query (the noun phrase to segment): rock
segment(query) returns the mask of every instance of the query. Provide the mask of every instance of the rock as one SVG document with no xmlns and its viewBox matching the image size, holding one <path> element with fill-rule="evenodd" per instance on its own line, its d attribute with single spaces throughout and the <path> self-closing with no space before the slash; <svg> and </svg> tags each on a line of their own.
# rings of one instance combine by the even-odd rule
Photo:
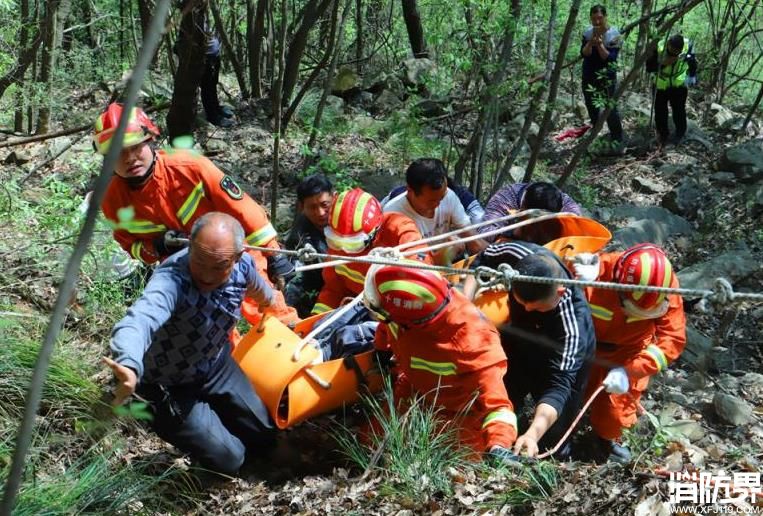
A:
<svg viewBox="0 0 763 516">
<path fill-rule="evenodd" d="M 401 181 L 405 181 L 393 170 L 389 169 L 378 169 L 367 171 L 358 175 L 358 181 L 363 189 L 375 196 L 377 199 L 381 199 L 387 195 L 393 188 L 401 184 Z"/>
<path fill-rule="evenodd" d="M 333 111 L 337 114 L 341 115 L 343 111 L 345 103 L 342 98 L 334 95 L 328 95 L 326 99 L 325 109 L 328 110 Z"/>
<path fill-rule="evenodd" d="M 432 118 L 444 115 L 447 111 L 448 106 L 450 104 L 448 100 L 444 100 L 424 99 L 416 104 L 413 109 L 422 116 L 426 118 Z"/>
<path fill-rule="evenodd" d="M 664 195 L 661 201 L 662 206 L 674 213 L 692 219 L 696 218 L 699 210 L 708 204 L 707 199 L 706 189 L 703 189 L 698 181 L 692 177 L 688 176 L 682 179 L 677 188 L 676 188 Z"/>
<path fill-rule="evenodd" d="M 31 154 L 19 150 L 15 150 L 10 153 L 4 160 L 4 164 L 9 165 L 22 165 L 29 162 L 32 158 Z"/>
<path fill-rule="evenodd" d="M 636 93 L 631 93 L 624 102 L 624 106 L 631 111 L 639 113 L 648 119 L 652 113 L 650 112 L 652 99 L 644 95 Z"/>
<path fill-rule="evenodd" d="M 374 95 L 367 91 L 357 91 L 348 97 L 348 102 L 351 104 L 360 108 L 364 110 L 369 110 L 373 105 L 374 99 Z"/>
<path fill-rule="evenodd" d="M 751 140 L 739 145 L 725 149 L 719 163 L 719 169 L 732 172 L 739 182 L 752 183 L 763 180 L 763 140 Z"/>
<path fill-rule="evenodd" d="M 710 353 L 713 344 L 711 339 L 697 330 L 692 325 L 687 325 L 686 328 L 687 343 L 684 351 L 678 360 L 686 361 L 701 370 L 705 370 L 709 367 Z"/>
<path fill-rule="evenodd" d="M 739 117 L 739 115 L 728 109 L 716 103 L 711 103 L 710 109 L 713 113 L 712 117 L 713 125 L 719 128 L 724 127 L 728 123 L 732 121 L 737 117 Z"/>
<path fill-rule="evenodd" d="M 748 372 L 740 379 L 740 383 L 744 390 L 749 396 L 751 399 L 757 403 L 763 402 L 763 374 L 752 372 Z"/>
<path fill-rule="evenodd" d="M 613 218 L 626 219 L 626 226 L 615 231 L 613 236 L 621 243 L 627 247 L 644 242 L 651 242 L 663 246 L 673 235 L 691 235 L 694 231 L 689 222 L 661 207 L 642 207 L 630 205 L 621 205 L 613 208 Z"/>
<path fill-rule="evenodd" d="M 389 90 L 384 90 L 376 99 L 373 106 L 376 111 L 384 113 L 394 111 L 402 106 L 402 101 L 393 93 Z"/>
<path fill-rule="evenodd" d="M 746 194 L 747 198 L 746 205 L 748 213 L 751 217 L 756 219 L 763 216 L 763 182 L 759 185 L 748 188 Z"/>
<path fill-rule="evenodd" d="M 709 355 L 709 365 L 712 371 L 728 371 L 736 369 L 736 364 L 735 355 L 731 352 L 729 352 L 728 348 L 721 346 L 715 346 L 711 348 Z"/>
<path fill-rule="evenodd" d="M 710 181 L 719 185 L 719 186 L 734 187 L 737 185 L 734 173 L 728 172 L 724 172 L 722 171 L 712 174 L 709 178 Z"/>
<path fill-rule="evenodd" d="M 353 89 L 358 88 L 360 80 L 357 74 L 351 69 L 343 67 L 337 73 L 332 83 L 331 89 L 333 93 L 341 95 Z"/>
<path fill-rule="evenodd" d="M 744 425 L 752 421 L 753 417 L 753 408 L 747 402 L 724 393 L 716 393 L 713 399 L 713 406 L 717 415 L 726 422 L 732 425 L 739 426 Z"/>
<path fill-rule="evenodd" d="M 691 174 L 692 170 L 692 165 L 688 163 L 663 163 L 658 166 L 656 170 L 659 175 L 668 178 L 674 177 L 675 176 L 684 177 Z"/>
<path fill-rule="evenodd" d="M 525 168 L 517 165 L 513 165 L 509 170 L 509 175 L 512 183 L 520 183 L 523 179 L 526 172 Z"/>
<path fill-rule="evenodd" d="M 662 193 L 666 188 L 662 185 L 652 180 L 642 176 L 635 176 L 631 181 L 631 185 L 633 189 L 640 192 L 649 194 Z"/>
<path fill-rule="evenodd" d="M 229 146 L 225 141 L 215 138 L 211 138 L 204 144 L 205 155 L 209 156 L 223 153 L 228 150 Z"/>
<path fill-rule="evenodd" d="M 418 86 L 423 85 L 428 76 L 435 70 L 436 66 L 434 62 L 427 58 L 411 58 L 406 60 L 402 63 L 403 73 L 401 78 L 406 85 L 411 86 Z"/>
<path fill-rule="evenodd" d="M 705 432 L 701 424 L 696 421 L 690 420 L 681 420 L 670 422 L 664 426 L 668 432 L 678 436 L 684 437 L 691 442 L 695 442 L 703 438 L 705 434 Z"/>
<path fill-rule="evenodd" d="M 737 282 L 761 270 L 763 266 L 753 255 L 749 250 L 740 249 L 722 254 L 707 261 L 695 264 L 678 272 L 678 276 L 682 287 L 694 289 L 712 289 L 716 278 L 724 277 L 733 283 Z"/>
</svg>

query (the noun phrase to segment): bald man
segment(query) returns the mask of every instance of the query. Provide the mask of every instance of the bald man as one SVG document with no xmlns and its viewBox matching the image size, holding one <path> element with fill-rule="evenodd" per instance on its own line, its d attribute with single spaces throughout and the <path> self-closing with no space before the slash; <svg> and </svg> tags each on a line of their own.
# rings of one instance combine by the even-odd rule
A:
<svg viewBox="0 0 763 516">
<path fill-rule="evenodd" d="M 247 378 L 231 356 L 229 336 L 241 315 L 240 309 L 244 296 L 250 296 L 262 307 L 270 306 L 274 292 L 257 272 L 253 259 L 244 250 L 244 230 L 238 221 L 227 214 L 212 212 L 199 218 L 192 227 L 189 247 L 171 256 L 157 268 L 141 296 L 128 310 L 127 315 L 114 326 L 111 341 L 112 359 L 104 358 L 105 363 L 111 368 L 117 381 L 114 404 L 121 404 L 134 393 L 149 401 L 153 414 L 152 427 L 160 437 L 190 455 L 208 469 L 230 475 L 237 473 L 247 453 L 272 446 L 274 428 L 266 409 Z"/>
</svg>

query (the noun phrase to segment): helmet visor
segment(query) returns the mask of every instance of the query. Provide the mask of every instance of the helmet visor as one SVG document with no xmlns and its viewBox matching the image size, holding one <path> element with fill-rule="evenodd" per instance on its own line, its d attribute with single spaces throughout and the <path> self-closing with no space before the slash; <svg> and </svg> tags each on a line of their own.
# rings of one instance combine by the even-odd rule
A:
<svg viewBox="0 0 763 516">
<path fill-rule="evenodd" d="M 625 299 L 623 302 L 623 308 L 625 313 L 630 317 L 634 317 L 640 319 L 653 319 L 661 317 L 667 313 L 669 306 L 668 300 L 664 300 L 659 304 L 649 309 L 645 309 L 640 307 L 629 299 Z"/>
<path fill-rule="evenodd" d="M 370 236 L 364 232 L 360 232 L 349 236 L 340 235 L 333 230 L 330 226 L 326 226 L 324 232 L 328 247 L 332 250 L 350 254 L 358 254 L 366 250 L 370 241 Z"/>
</svg>

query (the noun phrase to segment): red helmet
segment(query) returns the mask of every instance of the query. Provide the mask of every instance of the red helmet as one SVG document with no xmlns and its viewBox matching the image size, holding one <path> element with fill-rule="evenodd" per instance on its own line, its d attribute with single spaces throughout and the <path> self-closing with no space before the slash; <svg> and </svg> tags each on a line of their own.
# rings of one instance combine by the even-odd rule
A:
<svg viewBox="0 0 763 516">
<path fill-rule="evenodd" d="M 662 249 L 652 244 L 640 244 L 626 250 L 617 261 L 613 271 L 615 281 L 622 284 L 661 287 L 670 287 L 674 277 L 672 265 Z M 667 310 L 668 306 L 667 295 L 663 293 L 631 292 L 623 292 L 625 310 L 641 318 L 652 318 L 662 316 Z"/>
<path fill-rule="evenodd" d="M 404 260 L 398 265 L 373 265 L 366 276 L 364 290 L 364 301 L 370 310 L 378 314 L 383 318 L 407 326 L 421 326 L 432 321 L 443 312 L 443 309 L 449 300 L 449 282 L 437 272 L 405 267 L 404 263 L 421 264 L 411 260 Z"/>
<path fill-rule="evenodd" d="M 93 137 L 94 147 L 99 154 L 105 155 L 108 151 L 119 123 L 120 118 L 123 112 L 123 106 L 118 103 L 112 103 L 100 114 L 95 123 Z M 158 128 L 145 113 L 141 108 L 133 107 L 130 113 L 123 141 L 123 147 L 130 147 L 159 136 L 160 132 Z"/>
<path fill-rule="evenodd" d="M 329 223 L 324 230 L 329 248 L 335 251 L 339 251 L 349 254 L 358 254 L 364 252 L 368 247 L 381 224 L 383 215 L 381 205 L 375 197 L 359 188 L 354 189 L 340 193 L 334 200 L 329 215 Z"/>
</svg>

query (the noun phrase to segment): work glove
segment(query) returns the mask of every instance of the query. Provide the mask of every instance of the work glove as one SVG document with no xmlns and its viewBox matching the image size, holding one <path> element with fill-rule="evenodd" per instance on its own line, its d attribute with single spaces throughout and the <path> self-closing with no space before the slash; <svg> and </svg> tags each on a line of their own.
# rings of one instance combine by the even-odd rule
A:
<svg viewBox="0 0 763 516">
<path fill-rule="evenodd" d="M 154 238 L 152 242 L 157 255 L 163 259 L 179 251 L 188 245 L 188 235 L 180 231 L 174 230 L 168 230 L 158 237 Z"/>
<path fill-rule="evenodd" d="M 590 253 L 580 253 L 572 258 L 572 263 L 576 278 L 580 280 L 589 281 L 594 281 L 598 278 L 600 265 L 599 255 Z"/>
<path fill-rule="evenodd" d="M 693 76 L 688 76 L 685 80 L 685 85 L 689 87 L 692 87 L 697 85 L 698 81 L 696 76 L 692 77 Z"/>
<path fill-rule="evenodd" d="M 521 458 L 510 450 L 499 445 L 494 445 L 489 449 L 485 455 L 485 460 L 495 466 L 503 466 L 511 468 L 516 468 L 522 466 Z"/>
<path fill-rule="evenodd" d="M 603 382 L 606 392 L 613 394 L 623 394 L 629 391 L 629 379 L 626 370 L 622 366 L 609 371 Z"/>
<path fill-rule="evenodd" d="M 269 279 L 279 290 L 283 290 L 288 282 L 296 275 L 295 266 L 285 255 L 278 253 L 267 257 L 267 270 Z"/>
</svg>

